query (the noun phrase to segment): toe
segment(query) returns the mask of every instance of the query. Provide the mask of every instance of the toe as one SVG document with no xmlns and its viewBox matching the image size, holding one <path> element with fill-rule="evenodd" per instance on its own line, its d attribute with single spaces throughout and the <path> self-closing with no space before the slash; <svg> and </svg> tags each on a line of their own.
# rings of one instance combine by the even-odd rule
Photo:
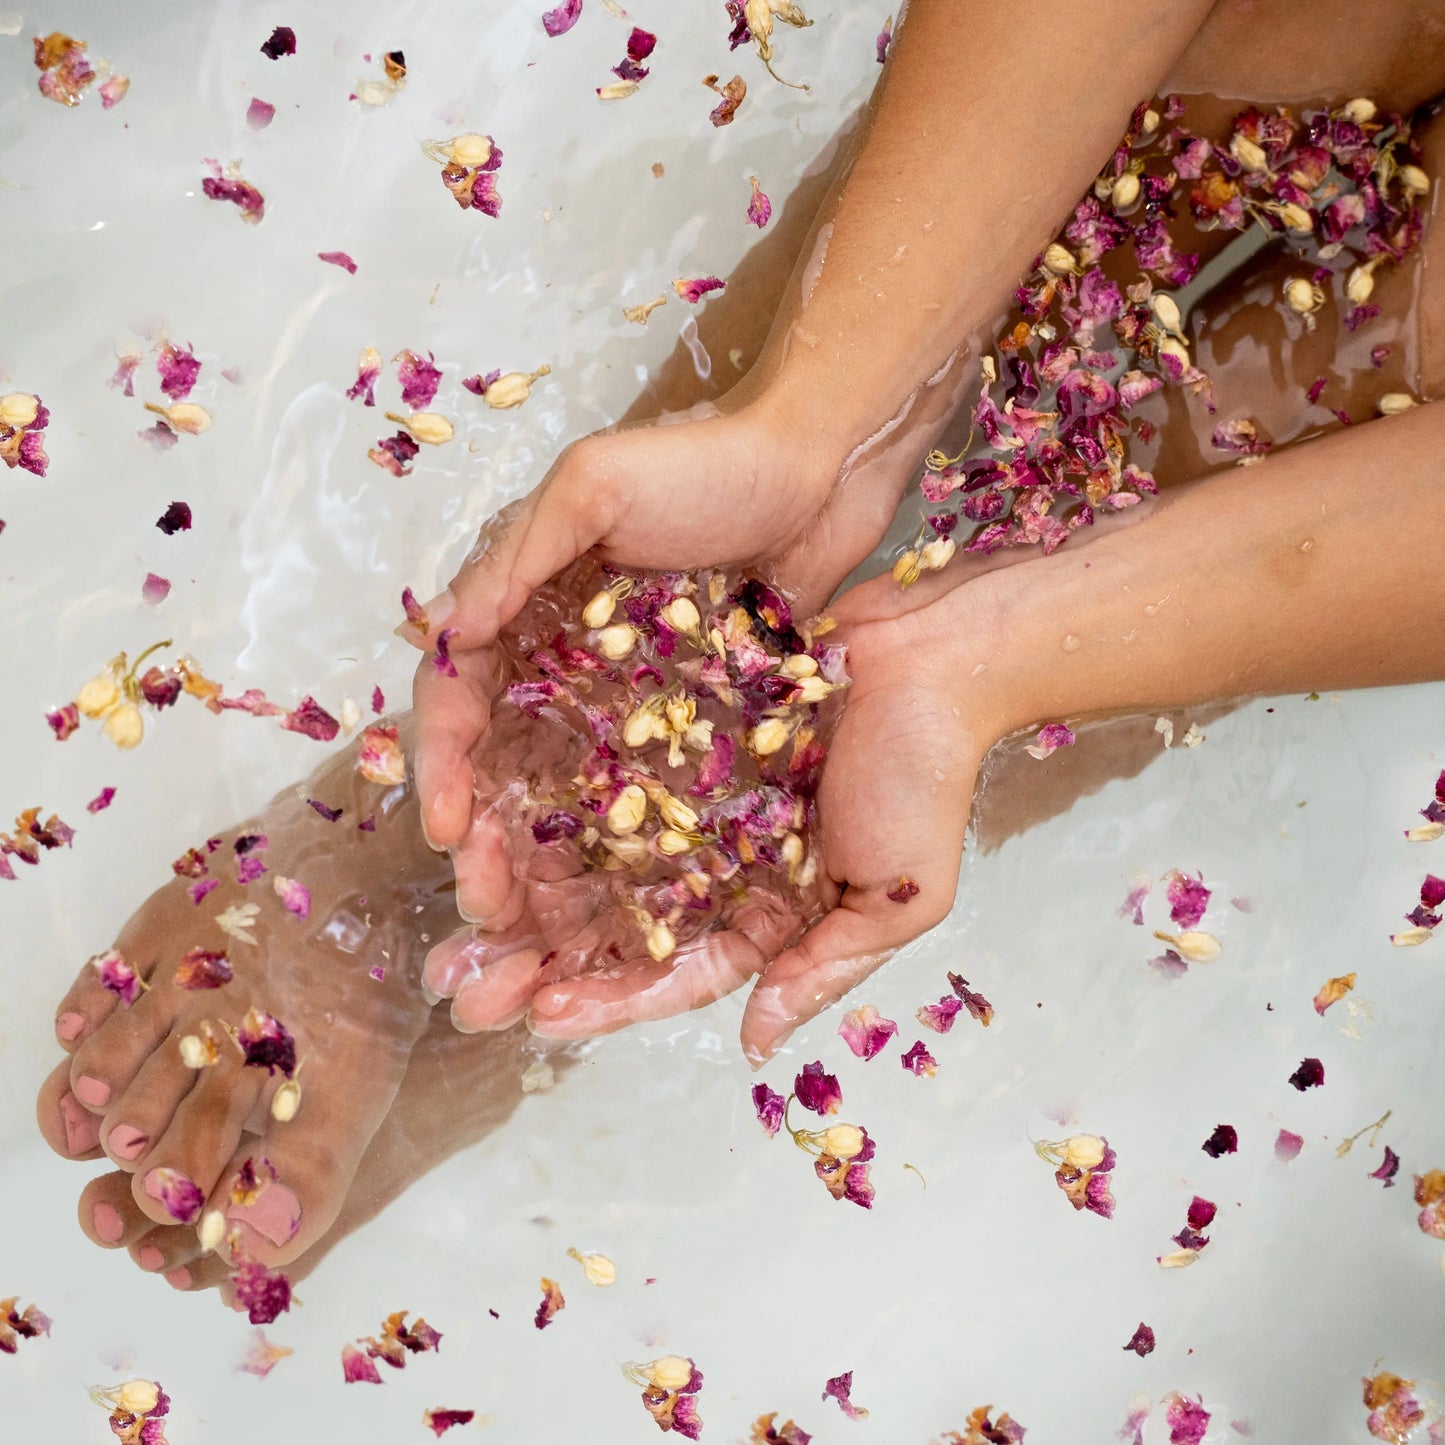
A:
<svg viewBox="0 0 1445 1445">
<path fill-rule="evenodd" d="M 178 1038 L 172 1035 L 145 1059 L 127 1087 L 112 1099 L 101 1124 L 101 1143 L 114 1162 L 129 1172 L 143 1166 L 169 1128 L 178 1109 L 198 1083 L 198 1072 L 186 1066 L 180 1055 Z M 227 1067 L 227 1060 L 199 1073 L 205 1075 Z"/>
<path fill-rule="evenodd" d="M 125 1143 L 121 1130 L 128 1129 L 149 1140 L 134 1153 L 133 1197 L 139 1209 L 157 1223 L 193 1225 L 198 1221 L 201 1201 L 212 1192 L 240 1142 L 244 1126 L 265 1083 L 265 1072 L 225 1057 L 220 1063 L 201 1071 L 159 1128 L 144 1115 L 148 1105 L 156 1105 L 159 1114 L 166 1090 L 177 1085 L 173 1075 L 158 1081 L 154 1096 L 137 1096 L 132 1109 L 130 1091 L 114 1111 L 118 1124 L 107 1118 L 107 1146 L 119 1153 Z M 179 1060 L 177 1042 L 163 1049 L 158 1057 L 174 1060 L 174 1068 L 184 1074 L 192 1073 Z"/>
<path fill-rule="evenodd" d="M 140 1269 L 148 1273 L 163 1274 L 185 1267 L 193 1270 L 204 1255 L 194 1230 L 177 1226 L 153 1228 L 129 1245 L 129 1253 Z"/>
<path fill-rule="evenodd" d="M 57 1041 L 67 1053 L 74 1053 L 112 1014 L 120 1006 L 117 995 L 104 987 L 99 974 L 90 961 L 79 972 L 57 1008 L 54 1027 Z"/>
<path fill-rule="evenodd" d="M 84 1039 L 71 1058 L 71 1087 L 78 1101 L 99 1114 L 107 1111 L 142 1073 L 169 1032 L 173 1016 L 172 1001 L 168 994 L 146 993 L 129 1008 L 117 1008 Z"/>
<path fill-rule="evenodd" d="M 63 1157 L 74 1159 L 91 1159 L 99 1157 L 100 1120 L 76 1099 L 71 1089 L 69 1061 L 62 1061 L 51 1073 L 42 1085 L 37 1098 L 37 1119 L 42 1135 L 53 1150 Z"/>
<path fill-rule="evenodd" d="M 82 1231 L 96 1244 L 109 1249 L 129 1246 L 155 1230 L 154 1223 L 137 1208 L 132 1197 L 130 1176 L 121 1172 L 110 1172 L 92 1180 L 81 1193 L 78 1208 L 78 1217 Z"/>
</svg>

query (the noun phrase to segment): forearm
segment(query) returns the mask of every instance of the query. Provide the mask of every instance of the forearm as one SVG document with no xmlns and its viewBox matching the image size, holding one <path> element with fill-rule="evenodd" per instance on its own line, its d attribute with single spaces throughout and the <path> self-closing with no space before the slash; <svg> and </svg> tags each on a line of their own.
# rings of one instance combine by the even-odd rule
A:
<svg viewBox="0 0 1445 1445">
<path fill-rule="evenodd" d="M 854 442 L 873 434 L 956 352 L 1002 316 L 1016 285 L 1103 166 L 1137 103 L 1152 94 L 1211 10 L 1212 0 L 1177 0 L 1143 9 L 1127 0 L 1054 0 L 1022 9 L 998 0 L 911 0 L 855 161 L 820 214 L 819 228 L 832 228 L 805 252 L 757 367 L 757 383 L 786 408 L 793 425 L 808 434 Z"/>
<path fill-rule="evenodd" d="M 964 708 L 982 705 L 993 737 L 1055 717 L 1190 704 L 1243 695 L 1385 685 L 1445 677 L 1445 613 L 1434 577 L 1433 550 L 1445 531 L 1445 405 L 1433 405 L 1346 431 L 1179 490 L 1139 524 L 957 587 L 923 609 L 934 648 L 950 650 Z M 992 621 L 980 627 L 981 606 Z"/>
</svg>

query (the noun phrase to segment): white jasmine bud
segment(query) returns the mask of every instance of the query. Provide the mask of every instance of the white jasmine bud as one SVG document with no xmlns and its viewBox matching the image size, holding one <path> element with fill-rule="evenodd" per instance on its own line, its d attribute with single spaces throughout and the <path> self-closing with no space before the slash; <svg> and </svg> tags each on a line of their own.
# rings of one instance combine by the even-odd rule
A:
<svg viewBox="0 0 1445 1445">
<path fill-rule="evenodd" d="M 1057 275 L 1071 274 L 1077 270 L 1077 264 L 1074 255 L 1060 243 L 1054 242 L 1047 247 L 1042 256 L 1042 263 L 1045 269 Z"/>
<path fill-rule="evenodd" d="M 754 727 L 749 736 L 748 746 L 753 753 L 759 757 L 768 756 L 778 751 L 787 741 L 789 734 L 788 724 L 781 718 L 767 718 Z"/>
<path fill-rule="evenodd" d="M 700 626 L 700 615 L 695 604 L 688 597 L 677 597 L 660 610 L 661 619 L 675 631 L 686 634 L 696 633 Z"/>
<path fill-rule="evenodd" d="M 818 665 L 815 659 L 806 653 L 790 654 L 783 661 L 779 670 L 783 675 L 796 679 L 812 676 L 818 672 Z"/>
<path fill-rule="evenodd" d="M 1111 194 L 1111 202 L 1116 210 L 1126 210 L 1134 205 L 1139 199 L 1141 188 L 1140 177 L 1136 172 L 1127 171 L 1116 178 L 1113 184 Z"/>
<path fill-rule="evenodd" d="M 160 1387 L 154 1381 L 132 1380 L 121 1385 L 105 1389 L 97 1387 L 92 1389 L 90 1393 L 95 1402 L 105 1407 L 140 1416 L 147 1415 L 156 1408 L 160 1397 Z"/>
<path fill-rule="evenodd" d="M 441 445 L 451 440 L 455 434 L 454 426 L 447 418 L 438 413 L 422 412 L 404 416 L 387 411 L 386 419 L 403 427 L 419 442 L 429 445 Z"/>
<path fill-rule="evenodd" d="M 211 1048 L 207 1041 L 195 1034 L 189 1034 L 180 1038 L 178 1046 L 183 1065 L 192 1069 L 199 1069 L 209 1066 L 213 1061 Z"/>
<path fill-rule="evenodd" d="M 226 1220 L 224 1214 L 218 1208 L 204 1212 L 197 1230 L 199 1243 L 204 1250 L 214 1251 L 221 1245 L 226 1233 Z"/>
<path fill-rule="evenodd" d="M 919 555 L 914 549 L 908 549 L 897 558 L 892 570 L 893 579 L 901 586 L 906 587 L 917 581 L 922 572 Z"/>
<path fill-rule="evenodd" d="M 1154 316 L 1161 328 L 1170 333 L 1181 333 L 1182 317 L 1179 306 L 1171 294 L 1160 292 L 1153 295 L 1150 299 L 1150 305 Z"/>
<path fill-rule="evenodd" d="M 1186 344 L 1179 337 L 1170 336 L 1160 343 L 1157 354 L 1162 358 L 1169 357 L 1178 363 L 1181 368 L 1188 368 L 1190 364 L 1189 352 Z"/>
<path fill-rule="evenodd" d="M 144 721 L 139 707 L 132 703 L 126 702 L 116 707 L 106 716 L 103 727 L 106 737 L 117 747 L 126 751 L 136 747 L 144 736 Z"/>
<path fill-rule="evenodd" d="M 935 538 L 921 549 L 919 556 L 919 563 L 921 570 L 940 570 L 955 554 L 957 549 L 955 541 L 951 536 Z"/>
<path fill-rule="evenodd" d="M 33 395 L 18 392 L 0 396 L 0 426 L 20 430 L 32 424 L 38 415 L 38 398 Z"/>
<path fill-rule="evenodd" d="M 602 629 L 598 636 L 597 649 L 605 658 L 615 661 L 625 658 L 634 648 L 637 638 L 636 630 L 628 623 L 623 622 L 610 625 Z"/>
<path fill-rule="evenodd" d="M 1363 125 L 1374 119 L 1377 112 L 1377 105 L 1368 98 L 1360 97 L 1350 101 L 1343 107 L 1342 112 L 1345 118 L 1358 125 Z"/>
<path fill-rule="evenodd" d="M 831 693 L 834 688 L 820 676 L 816 675 L 798 680 L 795 693 L 792 701 L 804 705 L 819 703 Z"/>
<path fill-rule="evenodd" d="M 1187 963 L 1207 963 L 1215 960 L 1222 954 L 1222 946 L 1216 936 L 1204 931 L 1185 931 L 1175 936 L 1159 932 L 1154 933 L 1155 938 L 1171 946 Z"/>
<path fill-rule="evenodd" d="M 300 1083 L 295 1078 L 284 1082 L 276 1091 L 272 1099 L 270 1108 L 271 1118 L 280 1123 L 287 1123 L 294 1119 L 299 1109 L 302 1096 Z"/>
<path fill-rule="evenodd" d="M 1285 282 L 1283 289 L 1285 302 L 1289 309 L 1302 316 L 1310 316 L 1324 304 L 1326 297 L 1320 287 L 1308 279 L 1301 277 L 1294 277 Z"/>
<path fill-rule="evenodd" d="M 550 374 L 551 367 L 545 364 L 532 373 L 513 372 L 503 375 L 486 387 L 481 398 L 493 409 L 509 409 L 519 406 L 529 397 L 532 384 L 541 377 Z"/>
<path fill-rule="evenodd" d="M 821 1132 L 819 1141 L 824 1152 L 841 1161 L 851 1160 L 862 1150 L 864 1143 L 863 1131 L 857 1126 L 850 1124 L 840 1124 L 831 1126 Z"/>
<path fill-rule="evenodd" d="M 623 731 L 623 742 L 630 748 L 637 749 L 645 746 L 647 742 L 666 736 L 666 727 L 656 711 L 644 706 L 635 710 L 626 721 Z"/>
<path fill-rule="evenodd" d="M 460 166 L 471 168 L 482 166 L 490 159 L 492 152 L 492 142 L 484 135 L 468 133 L 453 138 L 442 146 L 443 152 L 451 161 Z"/>
<path fill-rule="evenodd" d="M 691 850 L 693 843 L 685 834 L 669 828 L 663 830 L 657 835 L 657 849 L 666 856 L 678 856 Z"/>
<path fill-rule="evenodd" d="M 1416 400 L 1407 393 L 1393 392 L 1381 396 L 1377 403 L 1377 409 L 1380 415 L 1385 416 L 1401 414 L 1415 408 L 1418 404 Z"/>
<path fill-rule="evenodd" d="M 90 718 L 98 718 L 114 707 L 121 697 L 120 689 L 113 674 L 107 672 L 98 675 L 86 683 L 76 696 L 75 705 L 81 713 Z"/>
<path fill-rule="evenodd" d="M 567 1250 L 568 1256 L 574 1259 L 582 1266 L 585 1277 L 589 1283 L 601 1287 L 608 1287 L 615 1283 L 617 1275 L 615 1264 L 606 1256 L 599 1253 L 591 1253 L 583 1254 L 574 1247 Z"/>
<path fill-rule="evenodd" d="M 173 430 L 193 435 L 203 433 L 211 427 L 212 419 L 206 408 L 196 403 L 185 402 L 177 403 L 169 407 L 163 407 L 147 402 L 144 408 L 163 417 Z"/>
<path fill-rule="evenodd" d="M 676 947 L 675 937 L 671 929 L 665 921 L 658 920 L 649 928 L 646 938 L 646 945 L 649 955 L 658 963 L 664 962 L 674 951 Z"/>
<path fill-rule="evenodd" d="M 1431 184 L 1430 179 L 1423 169 L 1413 164 L 1408 164 L 1399 168 L 1396 174 L 1403 189 L 1410 195 L 1422 195 L 1428 193 Z"/>
<path fill-rule="evenodd" d="M 1246 171 L 1257 173 L 1266 170 L 1268 165 L 1266 153 L 1260 146 L 1241 134 L 1236 133 L 1231 139 L 1229 148 L 1232 155 Z"/>
<path fill-rule="evenodd" d="M 1151 107 L 1145 111 L 1140 124 L 1140 135 L 1144 137 L 1152 136 L 1158 129 L 1161 119 L 1160 113 Z"/>
<path fill-rule="evenodd" d="M 1288 230 L 1297 234 L 1311 234 L 1314 228 L 1314 217 L 1308 209 L 1292 201 L 1281 206 L 1278 210 L 1278 215 Z"/>
<path fill-rule="evenodd" d="M 605 589 L 600 591 L 589 601 L 582 614 L 582 621 L 588 629 L 598 629 L 606 626 L 614 613 L 616 600 L 611 592 Z"/>
<path fill-rule="evenodd" d="M 620 836 L 633 833 L 641 824 L 647 812 L 647 797 L 643 789 L 635 784 L 628 784 L 618 795 L 609 808 L 606 816 L 608 825 L 613 833 Z"/>
<path fill-rule="evenodd" d="M 664 821 L 672 828 L 684 831 L 696 831 L 699 825 L 699 816 L 691 807 L 664 790 L 657 800 L 658 810 Z"/>
<path fill-rule="evenodd" d="M 1352 269 L 1346 281 L 1345 293 L 1348 300 L 1354 304 L 1359 305 L 1368 301 L 1374 289 L 1373 264 L 1363 264 Z"/>
</svg>

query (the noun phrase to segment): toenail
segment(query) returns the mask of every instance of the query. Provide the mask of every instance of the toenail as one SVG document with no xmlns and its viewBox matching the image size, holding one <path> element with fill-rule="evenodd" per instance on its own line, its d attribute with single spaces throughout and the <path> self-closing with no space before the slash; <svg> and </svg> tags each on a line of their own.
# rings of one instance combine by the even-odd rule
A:
<svg viewBox="0 0 1445 1445">
<path fill-rule="evenodd" d="M 85 1024 L 84 1016 L 76 1012 L 65 1012 L 58 1017 L 55 1024 L 56 1034 L 62 1042 L 73 1042 L 79 1035 Z"/>
<path fill-rule="evenodd" d="M 111 1093 L 109 1085 L 88 1075 L 82 1075 L 73 1085 L 74 1094 L 83 1104 L 95 1108 L 104 1107 L 110 1099 Z"/>
<path fill-rule="evenodd" d="M 189 1288 L 192 1278 L 189 1270 L 183 1266 L 166 1273 L 164 1277 L 174 1288 L 183 1290 Z"/>
<path fill-rule="evenodd" d="M 110 1131 L 107 1142 L 110 1152 L 117 1158 L 128 1162 L 136 1159 L 143 1153 L 149 1142 L 149 1136 L 126 1124 L 120 1124 Z"/>
<path fill-rule="evenodd" d="M 59 1101 L 64 1125 L 68 1152 L 73 1155 L 83 1154 L 96 1147 L 99 1141 L 99 1120 L 85 1109 L 70 1092 L 66 1092 Z"/>
<path fill-rule="evenodd" d="M 140 1249 L 137 1255 L 137 1262 L 141 1268 L 151 1272 L 159 1271 L 165 1262 L 164 1253 L 154 1245 L 146 1245 Z"/>
<path fill-rule="evenodd" d="M 299 1199 L 293 1191 L 279 1182 L 273 1182 L 249 1205 L 232 1204 L 226 1211 L 226 1217 L 230 1220 L 249 1226 L 274 1245 L 281 1246 L 290 1242 L 299 1230 L 301 1211 Z"/>
<path fill-rule="evenodd" d="M 124 1232 L 124 1221 L 119 1211 L 109 1204 L 102 1203 L 96 1205 L 93 1210 L 93 1220 L 95 1231 L 101 1240 L 109 1244 L 118 1243 Z"/>
</svg>

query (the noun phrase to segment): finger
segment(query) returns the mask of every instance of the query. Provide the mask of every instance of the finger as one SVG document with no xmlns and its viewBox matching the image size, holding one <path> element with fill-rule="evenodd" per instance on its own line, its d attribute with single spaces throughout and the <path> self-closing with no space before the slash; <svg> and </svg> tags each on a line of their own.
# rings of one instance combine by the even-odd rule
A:
<svg viewBox="0 0 1445 1445">
<path fill-rule="evenodd" d="M 456 678 L 439 673 L 431 656 L 421 660 L 413 682 L 416 728 L 413 766 L 424 832 L 431 847 L 442 850 L 457 845 L 465 836 L 472 817 L 475 773 L 470 754 L 490 726 L 492 693 L 499 684 L 500 674 L 497 655 L 488 649 L 455 656 Z"/>
<path fill-rule="evenodd" d="M 766 960 L 756 944 L 742 932 L 732 929 L 702 935 L 659 964 L 648 957 L 630 959 L 600 972 L 542 987 L 534 996 L 527 1023 L 535 1034 L 556 1039 L 583 1039 L 615 1031 L 634 1023 L 672 1017 L 704 1006 L 736 990 L 759 972 Z"/>
<path fill-rule="evenodd" d="M 537 985 L 544 954 L 536 948 L 523 948 L 496 961 L 474 976 L 463 982 L 457 991 L 451 1010 L 452 1024 L 462 1033 L 501 1030 L 509 1027 L 525 1015 Z"/>
<path fill-rule="evenodd" d="M 472 928 L 461 929 L 431 948 L 424 962 L 422 976 L 424 987 L 438 998 L 454 998 L 466 981 L 480 977 L 485 970 L 519 949 L 532 948 L 541 953 L 543 940 L 535 933 L 530 920 L 523 920 L 512 928 L 495 935 L 483 934 Z"/>
<path fill-rule="evenodd" d="M 526 881 L 514 871 L 513 852 L 505 822 L 498 808 L 489 806 L 476 810 L 465 836 L 453 852 L 453 863 L 457 884 L 457 906 L 462 918 L 496 932 L 508 929 L 521 919 L 525 910 L 527 895 Z"/>
<path fill-rule="evenodd" d="M 768 1060 L 795 1030 L 847 994 L 889 960 L 901 946 L 922 934 L 946 917 L 953 901 L 954 887 L 936 875 L 928 881 L 936 903 L 926 905 L 923 884 L 918 895 L 904 902 L 889 897 L 887 886 L 847 890 L 839 906 L 831 911 L 794 946 L 781 954 L 764 971 L 747 1002 L 740 1032 L 744 1054 L 755 1067 Z"/>
</svg>

